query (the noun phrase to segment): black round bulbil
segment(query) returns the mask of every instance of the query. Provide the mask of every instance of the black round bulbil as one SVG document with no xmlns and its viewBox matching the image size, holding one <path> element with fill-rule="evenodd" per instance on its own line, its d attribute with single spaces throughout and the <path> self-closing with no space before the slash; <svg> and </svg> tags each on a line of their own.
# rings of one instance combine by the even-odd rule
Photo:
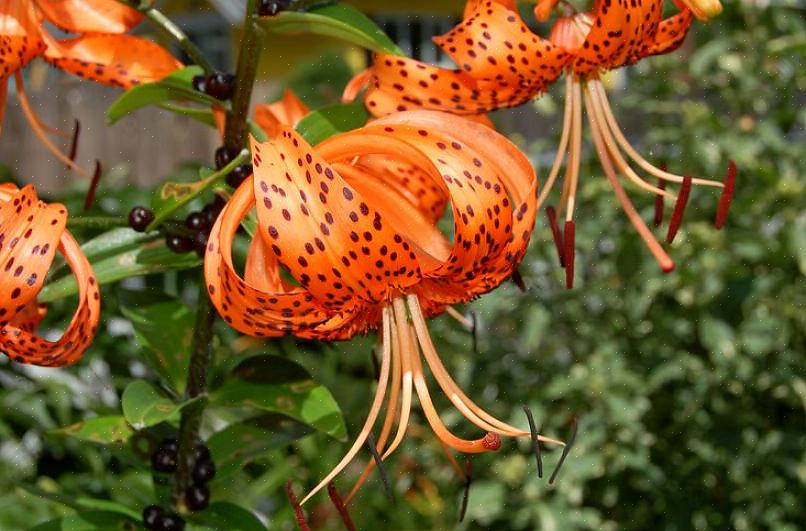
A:
<svg viewBox="0 0 806 531">
<path fill-rule="evenodd" d="M 128 218 L 129 227 L 138 232 L 144 232 L 148 226 L 155 218 L 154 213 L 150 210 L 142 206 L 135 206 L 130 212 Z"/>
</svg>

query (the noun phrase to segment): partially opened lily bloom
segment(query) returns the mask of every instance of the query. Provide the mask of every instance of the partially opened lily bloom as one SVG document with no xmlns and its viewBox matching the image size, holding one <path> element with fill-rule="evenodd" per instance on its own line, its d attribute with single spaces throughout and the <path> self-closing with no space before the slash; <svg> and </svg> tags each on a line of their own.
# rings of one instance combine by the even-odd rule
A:
<svg viewBox="0 0 806 531">
<path fill-rule="evenodd" d="M 91 266 L 71 234 L 66 229 L 67 212 L 64 205 L 39 201 L 32 185 L 19 189 L 11 183 L 0 184 L 0 351 L 16 362 L 53 367 L 65 366 L 76 362 L 91 343 L 96 333 L 100 312 L 100 300 L 99 289 Z M 36 302 L 36 297 L 42 287 L 57 250 L 62 255 L 75 276 L 79 290 L 78 306 L 68 327 L 60 339 L 54 342 L 38 337 L 35 332 L 47 310 Z"/>
<path fill-rule="evenodd" d="M 346 456 L 303 501 L 307 501 L 351 462 L 364 444 L 385 405 L 387 415 L 376 440 L 385 459 L 399 446 L 407 429 L 414 390 L 434 434 L 449 448 L 469 454 L 499 449 L 500 436 L 519 437 L 532 435 L 492 417 L 461 391 L 442 363 L 427 331 L 426 319 L 443 311 L 449 305 L 469 301 L 493 289 L 510 276 L 526 252 L 535 217 L 537 179 L 527 159 L 505 138 L 483 125 L 440 112 L 418 111 L 384 117 L 360 129 L 334 136 L 312 149 L 293 129 L 281 125 L 267 143 L 252 142 L 254 174 L 237 189 L 212 229 L 205 259 L 205 274 L 210 297 L 225 321 L 244 334 L 262 337 L 287 335 L 325 340 L 344 339 L 377 329 L 381 346 L 380 380 L 365 423 Z M 432 402 L 424 370 L 426 364 L 442 390 L 464 417 L 484 431 L 478 439 L 466 440 L 453 435 L 443 423 Z M 241 220 L 255 207 L 259 224 L 250 248 L 242 279 L 233 266 L 231 248 Z M 446 238 L 435 226 L 446 197 L 452 202 L 453 240 Z M 395 170 L 398 166 L 413 168 L 417 178 Z M 281 276 L 281 269 L 292 275 L 294 283 Z"/>
<path fill-rule="evenodd" d="M 115 0 L 0 0 L 0 130 L 7 96 L 7 82 L 13 75 L 22 108 L 32 127 L 48 149 L 69 166 L 76 167 L 48 138 L 47 133 L 53 131 L 43 125 L 32 109 L 25 92 L 21 70 L 35 58 L 40 57 L 66 72 L 101 83 L 122 88 L 160 79 L 180 67 L 180 63 L 165 50 L 153 42 L 125 34 L 142 20 L 141 14 Z M 57 39 L 47 31 L 46 22 L 78 36 L 66 39 Z"/>
<path fill-rule="evenodd" d="M 619 172 L 640 188 L 662 197 L 675 198 L 674 194 L 665 190 L 665 181 L 683 184 L 667 238 L 670 242 L 676 234 L 691 184 L 723 187 L 723 183 L 701 179 L 688 179 L 653 166 L 631 146 L 617 124 L 599 77 L 602 72 L 635 62 L 645 57 L 670 52 L 681 44 L 692 22 L 692 11 L 703 18 L 718 14 L 721 8 L 717 0 L 686 0 L 680 4 L 680 13 L 662 20 L 663 0 L 607 1 L 596 2 L 595 12 L 560 18 L 553 27 L 549 41 L 533 34 L 522 21 L 512 0 L 472 0 L 467 3 L 463 22 L 435 41 L 463 70 L 451 71 L 388 55 L 377 55 L 372 68 L 349 87 L 348 96 L 356 95 L 361 79 L 370 82 L 365 98 L 367 108 L 377 116 L 412 108 L 440 109 L 459 114 L 473 114 L 521 104 L 537 96 L 565 70 L 567 74 L 564 125 L 557 156 L 538 202 L 538 207 L 543 205 L 557 179 L 563 160 L 568 157 L 561 201 L 561 212 L 566 222 L 565 238 L 556 222 L 556 211 L 548 210 L 569 286 L 573 280 L 574 212 L 581 157 L 583 99 L 586 105 L 594 142 L 603 167 L 620 203 L 652 253 L 665 271 L 673 270 L 674 264 L 639 216 L 616 177 Z M 716 226 L 723 224 L 736 172 L 731 168 L 720 205 Z M 632 169 L 624 154 L 644 170 L 662 180 L 659 186 L 650 185 Z M 547 19 L 556 0 L 539 1 L 535 11 L 539 19 Z"/>
</svg>

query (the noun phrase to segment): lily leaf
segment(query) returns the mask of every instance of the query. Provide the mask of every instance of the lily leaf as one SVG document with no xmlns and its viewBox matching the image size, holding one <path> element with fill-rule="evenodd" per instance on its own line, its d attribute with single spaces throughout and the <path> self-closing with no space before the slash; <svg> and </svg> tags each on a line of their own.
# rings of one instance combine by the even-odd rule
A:
<svg viewBox="0 0 806 531">
<path fill-rule="evenodd" d="M 260 21 L 267 30 L 277 33 L 288 34 L 314 34 L 338 38 L 347 42 L 378 52 L 382 52 L 397 55 L 404 55 L 400 48 L 368 17 L 356 9 L 346 4 L 339 3 L 312 8 L 304 12 L 285 11 L 271 17 L 260 17 Z"/>
<path fill-rule="evenodd" d="M 107 511 L 86 511 L 51 520 L 34 527 L 29 531 L 114 531 L 118 530 L 123 531 L 129 531 L 138 527 L 134 520 L 117 512 Z"/>
<path fill-rule="evenodd" d="M 310 145 L 315 145 L 336 134 L 356 129 L 366 124 L 369 114 L 361 102 L 352 104 L 335 104 L 322 107 L 309 113 L 297 124 L 296 129 Z"/>
<path fill-rule="evenodd" d="M 217 467 L 216 481 L 235 472 L 262 454 L 285 446 L 295 440 L 314 432 L 310 427 L 298 421 L 277 413 L 267 413 L 239 423 L 232 424 L 225 429 L 214 434 L 208 439 L 207 443 Z"/>
<path fill-rule="evenodd" d="M 197 399 L 192 399 L 178 403 L 166 397 L 150 384 L 141 380 L 136 380 L 128 385 L 124 391 L 121 400 L 121 404 L 124 416 L 133 428 L 138 429 L 153 426 L 162 422 L 174 419 L 178 420 L 180 411 L 186 406 Z"/>
<path fill-rule="evenodd" d="M 128 277 L 177 270 L 187 269 L 201 265 L 203 261 L 192 253 L 178 254 L 171 251 L 166 247 L 163 241 L 153 241 L 148 243 L 140 244 L 130 249 L 125 249 L 118 253 L 92 263 L 97 281 L 101 284 L 109 284 Z M 40 293 L 37 299 L 41 302 L 49 302 L 72 295 L 78 292 L 78 286 L 73 276 L 67 276 L 47 284 Z"/>
<path fill-rule="evenodd" d="M 235 368 L 230 377 L 223 385 L 212 393 L 211 400 L 215 405 L 231 407 L 249 407 L 268 412 L 280 413 L 311 426 L 337 439 L 344 439 L 346 435 L 346 427 L 338 405 L 328 389 L 312 380 L 306 369 L 287 359 L 275 356 L 264 355 L 249 358 Z"/>
<path fill-rule="evenodd" d="M 84 441 L 103 444 L 118 444 L 127 442 L 134 433 L 134 431 L 123 416 L 107 416 L 92 418 L 60 429 L 51 431 L 50 433 L 67 436 Z"/>
<path fill-rule="evenodd" d="M 176 71 L 159 81 L 136 86 L 123 93 L 107 110 L 106 117 L 108 124 L 113 124 L 123 117 L 141 108 L 171 100 L 178 100 L 191 101 L 208 106 L 225 106 L 225 103 L 201 92 L 195 90 L 192 85 L 192 78 L 203 73 L 202 67 L 191 65 Z"/>
<path fill-rule="evenodd" d="M 207 168 L 200 168 L 200 180 L 192 182 L 178 182 L 168 181 L 156 190 L 151 204 L 155 217 L 146 230 L 152 230 L 173 213 L 199 195 L 209 189 L 222 180 L 236 167 L 248 160 L 249 156 L 249 151 L 245 149 L 227 165 L 215 172 Z"/>
<path fill-rule="evenodd" d="M 266 527 L 262 523 L 252 512 L 240 506 L 227 502 L 214 502 L 205 510 L 199 524 L 200 525 L 210 529 L 233 531 L 266 531 Z"/>
<path fill-rule="evenodd" d="M 121 313 L 132 323 L 136 340 L 143 349 L 143 354 L 152 369 L 156 372 L 179 394 L 184 393 L 189 358 L 187 354 L 191 347 L 195 318 L 194 313 L 187 305 L 176 299 L 164 295 L 159 297 L 149 296 L 141 292 L 120 292 Z M 171 323 L 171 327 L 166 327 L 164 323 Z"/>
</svg>

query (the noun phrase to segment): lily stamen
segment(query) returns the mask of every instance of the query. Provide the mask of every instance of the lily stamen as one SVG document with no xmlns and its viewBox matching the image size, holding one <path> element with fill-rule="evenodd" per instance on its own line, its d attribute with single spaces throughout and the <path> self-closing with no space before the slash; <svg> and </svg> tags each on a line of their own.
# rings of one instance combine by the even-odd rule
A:
<svg viewBox="0 0 806 531">
<path fill-rule="evenodd" d="M 548 206 L 545 211 L 547 217 L 557 253 L 560 266 L 565 267 L 564 249 L 563 236 L 558 224 L 556 211 L 553 206 Z"/>
<path fill-rule="evenodd" d="M 728 169 L 722 194 L 718 206 L 714 224 L 718 230 L 723 228 L 727 218 L 734 190 L 737 173 L 737 168 L 735 163 L 731 160 L 728 165 Z"/>
<path fill-rule="evenodd" d="M 293 489 L 293 483 L 289 480 L 286 484 L 285 488 L 287 497 L 294 510 L 296 516 L 297 524 L 300 530 L 301 531 L 310 531 L 310 528 L 306 519 L 300 503 Z"/>
<path fill-rule="evenodd" d="M 328 494 L 342 519 L 348 531 L 355 531 L 355 526 L 345 504 L 337 490 L 334 483 L 330 482 L 328 485 Z"/>
<path fill-rule="evenodd" d="M 658 227 L 662 224 L 664 217 L 664 212 L 665 204 L 664 197 L 658 194 L 655 199 L 653 222 L 654 227 Z M 665 189 L 666 185 L 666 181 L 659 178 L 658 181 L 658 188 Z"/>
<path fill-rule="evenodd" d="M 576 438 L 578 425 L 576 417 L 572 417 L 571 431 L 565 446 L 564 447 L 561 456 L 549 480 L 549 484 L 552 485 L 555 481 L 562 466 L 571 450 Z"/>
<path fill-rule="evenodd" d="M 527 417 L 530 430 L 533 449 L 536 459 L 538 471 L 538 477 L 543 478 L 543 466 L 538 433 L 532 412 L 528 406 L 524 405 L 523 409 Z"/>
<path fill-rule="evenodd" d="M 18 98 L 22 110 L 32 129 L 37 137 L 42 143 L 59 161 L 63 163 L 69 168 L 81 175 L 88 178 L 92 177 L 88 172 L 80 167 L 55 145 L 49 137 L 41 121 L 33 109 L 26 93 L 21 72 L 15 72 L 14 77 Z"/>
<path fill-rule="evenodd" d="M 679 195 L 674 208 L 667 234 L 666 240 L 668 244 L 672 243 L 682 222 L 683 217 L 688 201 L 692 184 L 692 180 L 690 177 L 686 177 L 683 182 Z"/>
<path fill-rule="evenodd" d="M 461 523 L 464 519 L 468 505 L 470 488 L 472 483 L 472 462 L 468 456 L 465 461 L 464 479 L 464 489 L 462 501 L 460 508 L 458 521 Z"/>
</svg>

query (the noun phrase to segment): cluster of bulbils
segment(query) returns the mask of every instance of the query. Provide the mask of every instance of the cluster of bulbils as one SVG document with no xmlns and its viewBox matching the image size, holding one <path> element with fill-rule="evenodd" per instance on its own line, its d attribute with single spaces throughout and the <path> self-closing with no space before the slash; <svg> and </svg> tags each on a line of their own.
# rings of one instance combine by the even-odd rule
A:
<svg viewBox="0 0 806 531">
<path fill-rule="evenodd" d="M 193 460 L 193 466 L 191 475 L 193 482 L 185 492 L 184 504 L 187 509 L 194 512 L 202 511 L 208 507 L 210 500 L 210 492 L 207 484 L 215 477 L 216 469 L 209 448 L 201 443 L 197 443 L 194 449 Z M 154 531 L 183 531 L 185 524 L 184 518 L 175 513 L 156 505 L 150 505 L 145 508 L 142 513 L 144 528 Z M 152 469 L 157 473 L 172 474 L 177 471 L 178 463 L 178 440 L 172 437 L 162 441 L 158 449 L 151 456 Z"/>
<path fill-rule="evenodd" d="M 171 226 L 166 229 L 165 242 L 167 248 L 176 253 L 183 254 L 195 251 L 199 257 L 203 257 L 207 244 L 207 240 L 212 226 L 226 203 L 222 198 L 216 196 L 213 200 L 205 205 L 201 210 L 192 212 L 185 218 L 183 226 Z M 156 219 L 152 210 L 142 206 L 136 206 L 129 212 L 128 223 L 131 228 L 138 232 L 146 232 L 149 226 Z"/>
</svg>

